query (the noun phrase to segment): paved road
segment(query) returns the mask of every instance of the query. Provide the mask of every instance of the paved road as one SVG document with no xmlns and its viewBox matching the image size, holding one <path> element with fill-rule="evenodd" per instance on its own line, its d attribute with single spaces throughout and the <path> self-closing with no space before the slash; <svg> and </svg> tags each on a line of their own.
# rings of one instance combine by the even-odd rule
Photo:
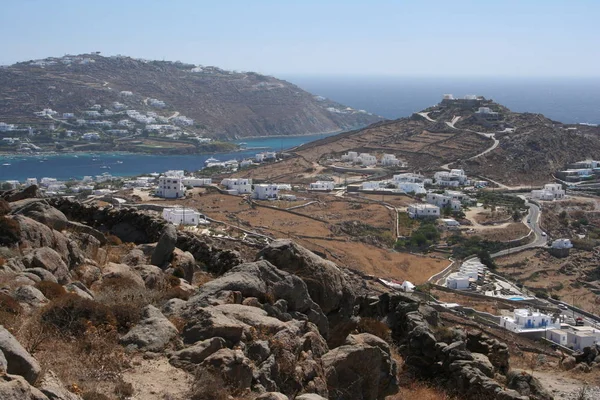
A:
<svg viewBox="0 0 600 400">
<path fill-rule="evenodd" d="M 548 239 L 540 227 L 539 222 L 541 215 L 541 211 L 538 205 L 531 203 L 527 203 L 529 210 L 526 223 L 533 232 L 534 240 L 527 244 L 500 251 L 491 255 L 492 258 L 500 257 L 531 248 L 540 247 L 545 247 Z"/>
</svg>

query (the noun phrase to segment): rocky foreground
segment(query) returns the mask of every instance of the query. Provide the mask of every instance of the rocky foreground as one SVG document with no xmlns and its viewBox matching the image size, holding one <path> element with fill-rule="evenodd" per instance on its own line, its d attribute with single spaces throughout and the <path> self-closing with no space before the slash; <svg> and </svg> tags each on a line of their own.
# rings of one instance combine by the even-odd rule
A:
<svg viewBox="0 0 600 400">
<path fill-rule="evenodd" d="M 11 202 L 0 200 L 0 323 L 0 399 L 72 400 L 79 399 L 251 399 L 362 399 L 403 398 L 399 375 L 438 383 L 460 398 L 515 399 L 552 399 L 531 374 L 510 368 L 508 347 L 482 333 L 441 327 L 436 310 L 415 295 L 394 293 L 371 294 L 355 276 L 289 240 L 276 240 L 258 251 L 256 259 L 247 260 L 238 252 L 217 241 L 181 231 L 154 216 L 128 209 L 101 208 L 68 201 L 33 198 L 36 192 L 4 194 Z"/>
</svg>

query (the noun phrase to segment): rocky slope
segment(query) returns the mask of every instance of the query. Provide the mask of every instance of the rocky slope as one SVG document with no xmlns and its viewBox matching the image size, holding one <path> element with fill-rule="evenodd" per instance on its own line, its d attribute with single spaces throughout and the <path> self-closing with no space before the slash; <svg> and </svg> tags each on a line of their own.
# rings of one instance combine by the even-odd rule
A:
<svg viewBox="0 0 600 400">
<path fill-rule="evenodd" d="M 24 62 L 0 68 L 0 122 L 25 124 L 48 123 L 47 119 L 34 117 L 33 113 L 49 107 L 61 113 L 78 113 L 96 104 L 108 107 L 116 101 L 125 105 L 127 109 L 156 112 L 169 117 L 175 113 L 194 119 L 194 125 L 188 128 L 207 137 L 229 139 L 251 136 L 294 135 L 338 131 L 366 125 L 382 119 L 311 94 L 288 82 L 251 72 L 245 73 L 227 71 L 214 67 L 203 67 L 177 62 L 151 61 L 123 57 L 103 57 L 97 54 L 45 59 L 39 62 Z M 156 99 L 165 103 L 164 107 L 154 108 L 148 99 Z M 121 91 L 132 92 L 124 96 Z"/>
<path fill-rule="evenodd" d="M 552 398 L 530 374 L 510 369 L 508 346 L 480 333 L 457 330 L 451 335 L 441 335 L 438 312 L 414 295 L 362 293 L 356 278 L 340 266 L 323 259 L 289 240 L 276 240 L 266 246 L 250 260 L 216 242 L 182 232 L 152 216 L 135 210 L 102 208 L 66 201 L 24 198 L 8 204 L 2 202 L 0 288 L 0 399 L 70 400 L 143 398 L 148 399 L 225 399 L 229 397 L 253 399 L 381 399 L 400 392 L 400 370 L 410 371 L 414 379 L 433 377 L 461 398 L 520 399 L 548 399 Z"/>
</svg>

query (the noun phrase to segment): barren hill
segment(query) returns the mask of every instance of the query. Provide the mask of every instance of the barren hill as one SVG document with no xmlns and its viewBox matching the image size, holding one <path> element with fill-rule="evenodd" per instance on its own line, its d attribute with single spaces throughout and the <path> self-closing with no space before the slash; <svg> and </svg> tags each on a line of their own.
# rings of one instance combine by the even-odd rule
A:
<svg viewBox="0 0 600 400">
<path fill-rule="evenodd" d="M 292 135 L 339 131 L 364 126 L 382 119 L 363 111 L 355 110 L 321 97 L 313 95 L 286 81 L 250 72 L 232 72 L 213 67 L 204 67 L 178 62 L 150 61 L 121 56 L 104 57 L 94 53 L 18 63 L 0 68 L 0 121 L 9 124 L 41 124 L 49 122 L 47 118 L 35 116 L 34 112 L 49 108 L 60 113 L 80 113 L 95 105 L 109 108 L 114 102 L 121 103 L 125 109 L 133 109 L 144 112 L 151 111 L 165 117 L 184 115 L 195 122 L 187 128 L 205 137 L 229 139 L 253 136 Z"/>
<path fill-rule="evenodd" d="M 557 169 L 563 168 L 566 163 L 591 157 L 596 159 L 600 153 L 600 128 L 586 125 L 567 125 L 549 119 L 540 114 L 516 113 L 501 105 L 482 97 L 471 99 L 449 99 L 407 118 L 376 123 L 363 129 L 343 133 L 304 145 L 295 150 L 296 160 L 288 160 L 287 164 L 307 169 L 334 159 L 349 151 L 365 152 L 379 156 L 384 153 L 390 153 L 407 162 L 409 170 L 425 172 L 452 167 L 465 169 L 468 174 L 486 177 L 508 185 L 535 184 L 546 183 Z M 290 168 L 287 177 L 297 176 L 300 171 Z M 260 168 L 252 171 L 254 177 L 265 175 Z"/>
</svg>

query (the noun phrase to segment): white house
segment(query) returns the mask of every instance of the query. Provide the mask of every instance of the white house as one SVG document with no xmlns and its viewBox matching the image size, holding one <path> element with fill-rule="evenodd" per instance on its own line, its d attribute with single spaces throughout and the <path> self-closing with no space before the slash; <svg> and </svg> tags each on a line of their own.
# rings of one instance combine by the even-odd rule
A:
<svg viewBox="0 0 600 400">
<path fill-rule="evenodd" d="M 401 164 L 401 161 L 397 159 L 395 155 L 391 154 L 383 154 L 383 155 L 381 159 L 381 164 L 384 166 L 396 166 Z"/>
<path fill-rule="evenodd" d="M 539 190 L 532 190 L 531 194 L 534 199 L 551 201 L 552 200 L 560 199 L 564 198 L 565 194 L 565 190 L 562 189 L 562 185 L 558 184 L 546 184 L 543 189 Z"/>
<path fill-rule="evenodd" d="M 434 174 L 435 183 L 440 186 L 451 186 L 455 187 L 458 186 L 467 185 L 469 182 L 468 178 L 462 169 L 453 169 L 450 171 L 439 171 Z"/>
<path fill-rule="evenodd" d="M 254 163 L 253 161 L 248 159 L 249 160 L 243 160 L 239 163 L 239 167 L 242 168 L 246 168 L 251 166 L 255 164 Z"/>
<path fill-rule="evenodd" d="M 393 184 L 399 189 L 407 193 L 422 194 L 426 193 L 426 190 L 423 183 L 413 182 L 396 182 L 392 181 Z"/>
<path fill-rule="evenodd" d="M 75 114 L 73 113 L 63 113 L 62 115 L 63 119 L 70 119 L 75 118 Z"/>
<path fill-rule="evenodd" d="M 429 204 L 412 204 L 408 206 L 408 214 L 410 218 L 438 218 L 440 215 L 440 208 L 437 206 Z"/>
<path fill-rule="evenodd" d="M 88 141 L 98 140 L 100 139 L 100 135 L 98 133 L 94 132 L 89 132 L 84 134 L 83 134 L 81 138 L 84 140 L 90 140 Z"/>
<path fill-rule="evenodd" d="M 42 187 L 46 187 L 52 184 L 57 182 L 57 178 L 43 177 L 40 182 Z"/>
<path fill-rule="evenodd" d="M 38 181 L 37 178 L 27 178 L 25 185 L 27 187 L 34 185 L 38 185 Z"/>
<path fill-rule="evenodd" d="M 451 289 L 458 290 L 464 290 L 469 288 L 471 280 L 469 277 L 459 272 L 454 272 L 449 275 L 446 280 L 446 286 Z"/>
<path fill-rule="evenodd" d="M 198 187 L 204 186 L 208 186 L 212 184 L 212 179 L 210 178 L 202 178 L 188 177 L 184 177 L 183 179 L 183 183 L 185 186 Z"/>
<path fill-rule="evenodd" d="M 4 132 L 13 130 L 14 129 L 14 125 L 5 123 L 4 122 L 0 122 L 0 131 Z"/>
<path fill-rule="evenodd" d="M 276 159 L 276 152 L 262 152 L 264 153 L 259 153 L 255 155 L 255 161 L 259 163 L 262 162 L 267 161 L 271 161 Z"/>
<path fill-rule="evenodd" d="M 366 181 L 361 183 L 361 190 L 366 191 L 376 191 L 385 188 L 385 182 L 383 181 Z"/>
<path fill-rule="evenodd" d="M 207 224 L 208 222 L 204 216 L 196 210 L 188 208 L 164 208 L 162 214 L 163 218 L 169 222 L 178 225 L 190 225 Z"/>
<path fill-rule="evenodd" d="M 329 191 L 333 190 L 335 186 L 335 182 L 331 181 L 316 181 L 318 182 L 310 183 L 310 184 L 308 189 L 314 191 Z"/>
<path fill-rule="evenodd" d="M 575 350 L 580 351 L 587 347 L 591 347 L 595 346 L 598 342 L 600 338 L 600 331 L 591 327 L 573 327 L 567 331 L 567 342 L 566 346 Z M 585 329 L 579 329 L 581 328 L 587 328 Z"/>
<path fill-rule="evenodd" d="M 229 190 L 231 194 L 248 194 L 252 192 L 252 179 L 242 178 L 226 178 L 221 181 L 221 185 L 227 188 L 228 192 Z"/>
<path fill-rule="evenodd" d="M 410 282 L 406 280 L 401 284 L 401 289 L 405 292 L 413 292 L 415 288 L 415 285 Z"/>
<path fill-rule="evenodd" d="M 450 230 L 454 230 L 459 228 L 460 227 L 460 223 L 454 219 L 452 218 L 445 218 L 440 220 L 444 228 Z"/>
<path fill-rule="evenodd" d="M 546 332 L 546 339 L 563 346 L 567 346 L 567 332 L 566 330 L 556 329 L 551 329 Z"/>
<path fill-rule="evenodd" d="M 343 155 L 342 155 L 341 159 L 342 161 L 355 162 L 358 157 L 358 153 L 354 151 L 349 151 L 349 152 Z"/>
<path fill-rule="evenodd" d="M 164 175 L 168 177 L 178 177 L 183 178 L 185 173 L 184 174 L 184 170 L 169 170 L 165 172 Z"/>
<path fill-rule="evenodd" d="M 460 211 L 462 208 L 462 204 L 459 200 L 455 200 L 450 196 L 445 195 L 431 192 L 429 192 L 426 196 L 427 203 L 435 205 L 441 208 L 449 207 L 453 211 Z"/>
<path fill-rule="evenodd" d="M 156 191 L 156 195 L 160 197 L 167 198 L 181 198 L 185 196 L 185 187 L 183 183 L 183 178 L 176 176 L 159 176 L 159 182 L 158 187 Z"/>
<path fill-rule="evenodd" d="M 361 153 L 357 159 L 354 162 L 359 163 L 365 166 L 370 166 L 375 165 L 377 164 L 377 160 L 375 156 L 371 155 L 368 153 Z"/>
<path fill-rule="evenodd" d="M 279 190 L 277 184 L 254 184 L 253 198 L 261 200 L 277 199 Z"/>
<path fill-rule="evenodd" d="M 514 309 L 514 317 L 506 316 L 501 316 L 499 325 L 510 331 L 518 333 L 539 330 L 560 329 L 560 323 L 558 318 L 554 319 L 550 316 L 539 311 L 534 311 L 531 309 Z"/>
<path fill-rule="evenodd" d="M 557 239 L 553 241 L 551 247 L 554 249 L 569 249 L 573 247 L 573 245 L 569 239 L 563 238 L 565 239 Z"/>
</svg>

